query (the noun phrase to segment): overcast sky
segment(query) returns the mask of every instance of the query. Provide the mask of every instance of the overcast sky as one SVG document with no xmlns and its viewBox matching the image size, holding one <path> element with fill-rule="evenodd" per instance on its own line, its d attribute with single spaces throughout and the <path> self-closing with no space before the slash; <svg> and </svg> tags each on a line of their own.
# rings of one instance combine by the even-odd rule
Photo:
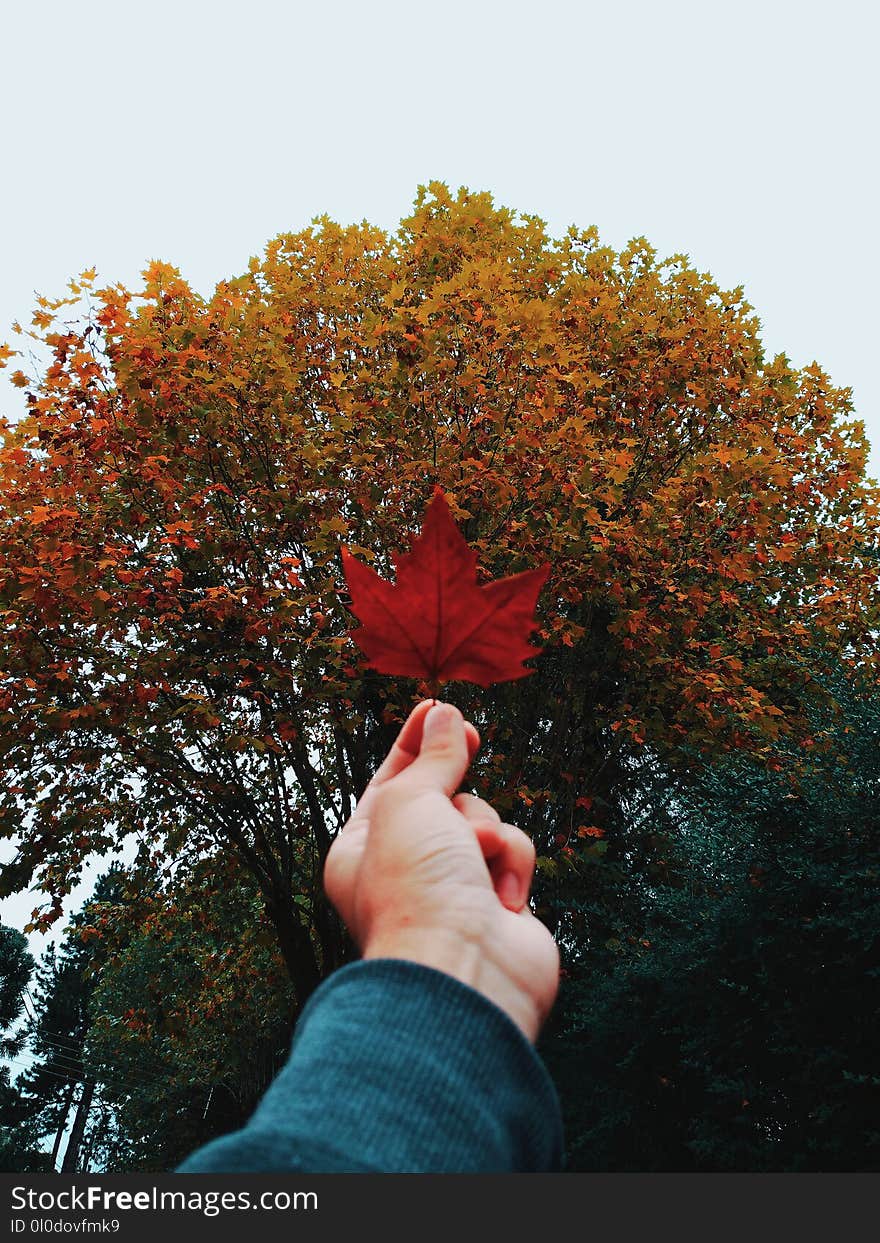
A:
<svg viewBox="0 0 880 1243">
<path fill-rule="evenodd" d="M 596 223 L 603 241 L 618 247 L 643 234 L 664 256 L 683 251 L 727 289 L 741 284 L 760 318 L 767 352 L 785 351 L 797 366 L 818 360 L 838 385 L 850 386 L 872 442 L 871 475 L 880 475 L 880 368 L 878 364 L 878 42 L 880 6 L 867 0 L 702 2 L 478 0 L 344 2 L 153 0 L 148 4 L 33 0 L 5 7 L 0 45 L 3 166 L 0 247 L 0 341 L 9 340 L 12 320 L 29 318 L 35 292 L 58 296 L 71 276 L 94 264 L 102 282 L 134 285 L 149 259 L 170 261 L 204 294 L 221 278 L 238 273 L 278 232 L 299 230 L 324 211 L 343 224 L 367 220 L 392 231 L 411 208 L 418 185 L 434 180 L 493 193 L 496 203 L 541 216 L 554 236 Z M 33 898 L 0 905 L 3 921 L 23 926 Z M 0 375 L 0 413 L 20 410 L 21 395 Z"/>
</svg>

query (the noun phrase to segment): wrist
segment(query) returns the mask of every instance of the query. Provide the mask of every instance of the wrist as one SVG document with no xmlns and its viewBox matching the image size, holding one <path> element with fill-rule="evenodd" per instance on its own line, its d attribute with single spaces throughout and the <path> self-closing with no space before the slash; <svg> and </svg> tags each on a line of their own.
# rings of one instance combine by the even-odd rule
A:
<svg viewBox="0 0 880 1243">
<path fill-rule="evenodd" d="M 480 993 L 505 1013 L 533 1044 L 542 1024 L 536 1000 L 512 978 L 508 971 L 495 961 L 478 939 L 448 928 L 408 927 L 375 933 L 366 940 L 362 955 L 364 960 L 382 958 L 407 960 L 441 971 Z"/>
</svg>

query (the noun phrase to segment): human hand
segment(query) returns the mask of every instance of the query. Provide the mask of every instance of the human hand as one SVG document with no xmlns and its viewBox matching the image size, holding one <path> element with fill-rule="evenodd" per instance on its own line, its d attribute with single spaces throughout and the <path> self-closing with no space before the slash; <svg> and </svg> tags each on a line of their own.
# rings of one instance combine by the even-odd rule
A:
<svg viewBox="0 0 880 1243">
<path fill-rule="evenodd" d="M 450 974 L 483 994 L 505 1011 L 532 1042 L 554 1003 L 559 981 L 559 953 L 550 931 L 532 914 L 527 901 L 536 857 L 531 841 L 519 828 L 503 823 L 489 803 L 470 794 L 454 794 L 481 742 L 477 731 L 453 706 L 425 700 L 417 706 L 326 857 L 325 889 L 365 958 L 405 958 Z"/>
</svg>

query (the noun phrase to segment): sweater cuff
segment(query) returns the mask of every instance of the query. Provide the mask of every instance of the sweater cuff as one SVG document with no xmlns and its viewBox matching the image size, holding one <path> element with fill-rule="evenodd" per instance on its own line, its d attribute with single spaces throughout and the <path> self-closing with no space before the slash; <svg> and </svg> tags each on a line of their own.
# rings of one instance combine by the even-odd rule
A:
<svg viewBox="0 0 880 1243">
<path fill-rule="evenodd" d="M 503 1011 L 477 991 L 442 972 L 406 960 L 376 959 L 351 964 L 335 972 L 315 991 L 298 1020 L 290 1057 L 244 1130 L 215 1142 L 190 1158 L 179 1172 L 209 1169 L 309 1169 L 308 1152 L 324 1154 L 322 1169 L 392 1172 L 545 1172 L 562 1168 L 562 1129 L 558 1097 L 545 1067 L 526 1037 Z M 239 1160 L 250 1147 L 260 1166 L 205 1163 L 199 1159 L 216 1148 L 215 1160 L 234 1159 L 237 1145 Z"/>
</svg>

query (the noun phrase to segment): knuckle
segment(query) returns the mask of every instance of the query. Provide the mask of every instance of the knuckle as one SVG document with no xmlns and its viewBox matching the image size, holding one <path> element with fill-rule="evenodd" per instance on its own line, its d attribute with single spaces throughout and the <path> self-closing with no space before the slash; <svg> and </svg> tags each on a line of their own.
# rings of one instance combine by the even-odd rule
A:
<svg viewBox="0 0 880 1243">
<path fill-rule="evenodd" d="M 387 818 L 391 813 L 397 800 L 396 793 L 391 782 L 376 787 L 370 810 L 370 818 L 371 822 L 381 821 Z"/>
<path fill-rule="evenodd" d="M 463 792 L 455 796 L 453 802 L 457 809 L 469 819 L 483 821 L 488 820 L 496 824 L 500 822 L 500 816 L 488 802 L 477 796 L 468 792 Z"/>
<path fill-rule="evenodd" d="M 521 829 L 517 826 L 508 824 L 504 827 L 513 835 L 516 843 L 516 847 L 522 854 L 524 858 L 529 858 L 533 867 L 536 859 L 536 850 L 532 839 Z"/>
</svg>

